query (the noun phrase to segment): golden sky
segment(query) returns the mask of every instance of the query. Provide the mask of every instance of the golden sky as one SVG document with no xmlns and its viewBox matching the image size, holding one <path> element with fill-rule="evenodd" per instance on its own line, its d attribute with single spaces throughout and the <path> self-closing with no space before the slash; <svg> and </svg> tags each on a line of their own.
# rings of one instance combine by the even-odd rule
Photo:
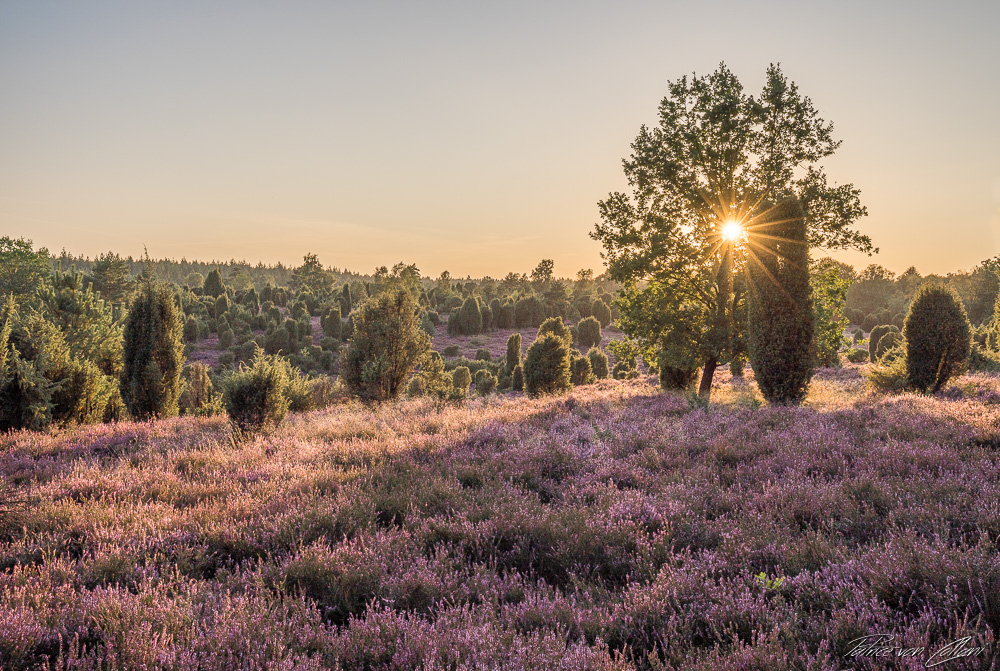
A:
<svg viewBox="0 0 1000 671">
<path fill-rule="evenodd" d="M 364 272 L 403 260 L 434 276 L 447 269 L 456 277 L 528 272 L 542 258 L 554 258 L 557 276 L 601 267 L 599 245 L 587 236 L 598 218 L 596 202 L 625 185 L 620 164 L 642 123 L 653 124 L 668 81 L 691 72 L 708 73 L 723 60 L 755 94 L 769 62 L 777 62 L 834 128 L 842 148 L 824 163 L 832 180 L 858 185 L 871 215 L 860 223 L 882 252 L 871 259 L 852 253 L 835 255 L 860 267 L 874 261 L 898 272 L 913 264 L 924 274 L 966 269 L 1000 252 L 1000 40 L 996 39 L 1000 2 L 528 3 L 211 3 L 95 3 L 0 3 L 0 235 L 25 236 L 51 249 L 93 256 L 104 251 L 157 256 L 298 263 L 305 252 L 315 252 L 325 264 Z"/>
</svg>

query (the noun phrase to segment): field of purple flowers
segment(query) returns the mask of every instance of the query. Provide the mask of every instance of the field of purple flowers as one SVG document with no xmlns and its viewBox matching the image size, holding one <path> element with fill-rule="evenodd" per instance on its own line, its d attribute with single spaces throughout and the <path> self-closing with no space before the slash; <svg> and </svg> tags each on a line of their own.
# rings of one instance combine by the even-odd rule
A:
<svg viewBox="0 0 1000 671">
<path fill-rule="evenodd" d="M 656 390 L 648 380 L 604 381 L 556 399 L 498 395 L 443 407 L 414 399 L 373 409 L 348 404 L 291 418 L 271 436 L 233 441 L 222 418 L 100 425 L 57 434 L 15 434 L 0 438 L 0 469 L 9 499 L 0 541 L 0 667 L 98 669 L 762 669 L 925 668 L 922 658 L 868 661 L 847 656 L 859 636 L 887 632 L 898 646 L 934 648 L 968 635 L 995 651 L 1000 624 L 1000 380 L 986 376 L 962 377 L 939 397 L 871 395 L 864 391 L 856 367 L 820 375 L 805 408 L 762 408 L 749 387 L 723 378 L 709 408 Z M 996 661 L 984 655 L 949 662 L 939 668 L 989 668 Z"/>
</svg>

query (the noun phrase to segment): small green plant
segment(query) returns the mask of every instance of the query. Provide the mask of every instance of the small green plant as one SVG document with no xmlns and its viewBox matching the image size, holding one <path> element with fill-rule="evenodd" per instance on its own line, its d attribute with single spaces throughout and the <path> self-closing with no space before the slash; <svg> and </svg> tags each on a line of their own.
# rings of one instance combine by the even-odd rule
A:
<svg viewBox="0 0 1000 671">
<path fill-rule="evenodd" d="M 780 589 L 785 581 L 785 577 L 781 576 L 778 576 L 774 578 L 769 578 L 765 572 L 761 572 L 755 576 L 756 582 L 762 586 L 766 590 L 771 591 Z"/>
</svg>

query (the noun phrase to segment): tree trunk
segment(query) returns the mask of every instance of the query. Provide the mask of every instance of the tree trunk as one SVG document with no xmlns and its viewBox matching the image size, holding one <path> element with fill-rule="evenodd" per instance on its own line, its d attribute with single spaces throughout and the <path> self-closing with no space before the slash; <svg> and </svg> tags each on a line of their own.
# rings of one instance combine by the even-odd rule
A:
<svg viewBox="0 0 1000 671">
<path fill-rule="evenodd" d="M 699 396 L 707 401 L 710 397 L 712 383 L 715 370 L 719 364 L 715 357 L 711 357 L 705 363 L 699 387 Z"/>
</svg>

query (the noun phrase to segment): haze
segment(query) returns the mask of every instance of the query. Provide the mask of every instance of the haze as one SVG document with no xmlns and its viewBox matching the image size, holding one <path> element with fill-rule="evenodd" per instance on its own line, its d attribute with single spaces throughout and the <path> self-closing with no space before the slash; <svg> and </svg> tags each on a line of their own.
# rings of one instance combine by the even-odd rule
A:
<svg viewBox="0 0 1000 671">
<path fill-rule="evenodd" d="M 882 250 L 875 258 L 846 252 L 835 255 L 860 267 L 874 261 L 898 272 L 913 264 L 924 274 L 966 269 L 1000 252 L 1000 41 L 996 37 L 1000 6 L 995 2 L 683 3 L 332 3 L 189 3 L 4 3 L 0 13 L 0 234 L 29 237 L 39 246 L 93 256 L 107 250 L 135 256 L 211 258 L 298 264 L 305 252 L 316 252 L 325 264 L 365 272 L 400 260 L 417 265 L 425 275 L 483 276 L 528 271 L 542 258 L 554 258 L 557 276 L 601 266 L 599 245 L 587 236 L 598 217 L 596 201 L 625 186 L 620 163 L 642 123 L 653 123 L 668 80 L 727 63 L 755 94 L 769 62 L 778 62 L 829 121 L 844 144 L 825 164 L 832 181 L 856 183 L 870 214 L 859 225 Z"/>
</svg>

